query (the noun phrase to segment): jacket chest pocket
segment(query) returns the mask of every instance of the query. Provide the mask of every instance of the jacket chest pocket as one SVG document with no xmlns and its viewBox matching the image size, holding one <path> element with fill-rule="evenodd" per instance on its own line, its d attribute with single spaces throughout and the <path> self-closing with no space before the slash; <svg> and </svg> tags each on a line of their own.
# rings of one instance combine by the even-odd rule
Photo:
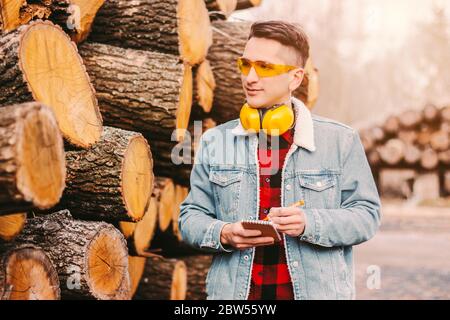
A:
<svg viewBox="0 0 450 320">
<path fill-rule="evenodd" d="M 298 175 L 299 183 L 303 191 L 305 198 L 305 208 L 339 208 L 339 201 L 337 183 L 337 175 L 333 174 L 323 173 L 325 174 L 308 174 L 310 173 Z"/>
<path fill-rule="evenodd" d="M 209 179 L 212 185 L 217 211 L 218 219 L 225 221 L 235 221 L 237 216 L 237 212 L 241 190 L 241 183 L 243 175 L 243 171 L 222 171 L 219 170 L 215 171 L 210 171 Z"/>
</svg>

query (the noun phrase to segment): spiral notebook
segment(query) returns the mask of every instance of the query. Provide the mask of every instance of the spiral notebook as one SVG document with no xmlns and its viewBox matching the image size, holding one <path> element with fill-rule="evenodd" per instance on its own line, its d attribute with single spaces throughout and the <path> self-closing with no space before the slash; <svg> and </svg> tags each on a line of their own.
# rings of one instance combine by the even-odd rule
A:
<svg viewBox="0 0 450 320">
<path fill-rule="evenodd" d="M 256 220 L 258 221 L 250 220 L 243 220 L 241 222 L 244 228 L 247 229 L 255 230 L 259 230 L 262 232 L 261 236 L 267 237 L 271 237 L 275 239 L 275 242 L 281 241 L 281 237 L 280 235 L 272 223 L 272 222 L 268 221 Z"/>
</svg>

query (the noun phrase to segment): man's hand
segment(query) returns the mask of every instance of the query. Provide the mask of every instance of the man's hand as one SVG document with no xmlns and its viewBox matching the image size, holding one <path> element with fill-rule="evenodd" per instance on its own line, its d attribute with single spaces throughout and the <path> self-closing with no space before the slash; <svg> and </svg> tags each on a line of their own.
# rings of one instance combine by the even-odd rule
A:
<svg viewBox="0 0 450 320">
<path fill-rule="evenodd" d="M 268 245 L 274 244 L 274 239 L 271 237 L 260 237 L 262 232 L 259 230 L 252 230 L 244 229 L 240 221 L 234 223 L 226 224 L 222 229 L 220 237 L 220 240 L 223 245 L 229 245 L 233 247 L 241 250 L 253 247 Z"/>
<path fill-rule="evenodd" d="M 268 215 L 270 220 L 275 226 L 278 231 L 292 237 L 296 237 L 304 233 L 306 222 L 306 218 L 303 211 L 297 207 L 272 207 Z"/>
</svg>

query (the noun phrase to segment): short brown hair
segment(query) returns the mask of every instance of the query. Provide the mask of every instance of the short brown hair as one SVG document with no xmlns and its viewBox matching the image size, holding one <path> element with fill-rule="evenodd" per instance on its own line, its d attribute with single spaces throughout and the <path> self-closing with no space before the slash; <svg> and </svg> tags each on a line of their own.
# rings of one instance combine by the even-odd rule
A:
<svg viewBox="0 0 450 320">
<path fill-rule="evenodd" d="M 260 38 L 264 38 L 274 40 L 286 46 L 294 48 L 299 55 L 298 64 L 304 67 L 306 62 L 309 57 L 309 41 L 307 36 L 303 29 L 299 24 L 276 20 L 271 20 L 267 21 L 259 21 L 252 24 L 248 40 L 253 37 Z"/>
</svg>

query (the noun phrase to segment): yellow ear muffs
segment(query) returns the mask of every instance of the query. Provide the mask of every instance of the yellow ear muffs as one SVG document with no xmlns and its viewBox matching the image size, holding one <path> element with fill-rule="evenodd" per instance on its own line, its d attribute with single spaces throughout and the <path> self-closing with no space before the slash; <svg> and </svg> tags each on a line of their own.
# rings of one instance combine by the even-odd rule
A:
<svg viewBox="0 0 450 320">
<path fill-rule="evenodd" d="M 243 127 L 247 130 L 258 132 L 260 131 L 261 122 L 260 121 L 260 115 L 258 111 L 258 109 L 252 108 L 247 104 L 249 103 L 245 103 L 240 112 L 240 119 Z"/>
<path fill-rule="evenodd" d="M 262 124 L 261 119 L 260 109 L 252 108 L 246 103 L 245 103 L 240 112 L 240 119 L 243 127 L 247 130 L 258 132 L 262 129 L 268 135 L 276 136 L 281 135 L 291 128 L 294 122 L 294 113 L 291 107 L 284 104 L 279 106 L 276 106 L 266 111 L 266 112 L 262 118 Z"/>
</svg>

